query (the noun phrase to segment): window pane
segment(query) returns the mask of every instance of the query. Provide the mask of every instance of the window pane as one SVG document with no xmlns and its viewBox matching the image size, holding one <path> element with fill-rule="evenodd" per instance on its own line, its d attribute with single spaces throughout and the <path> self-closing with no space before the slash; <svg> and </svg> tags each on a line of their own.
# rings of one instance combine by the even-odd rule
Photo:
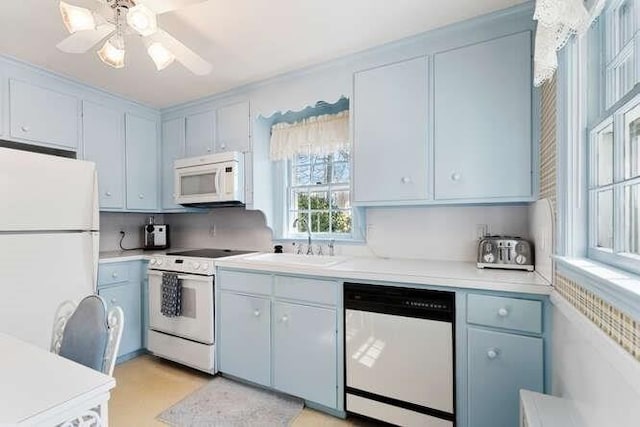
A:
<svg viewBox="0 0 640 427">
<path fill-rule="evenodd" d="M 333 183 L 348 183 L 350 179 L 349 163 L 342 162 L 338 162 L 333 164 Z"/>
<path fill-rule="evenodd" d="M 350 209 L 350 193 L 347 189 L 346 191 L 336 191 L 332 192 L 332 208 L 341 209 Z"/>
<path fill-rule="evenodd" d="M 329 210 L 329 201 L 327 192 L 311 192 L 309 195 L 310 206 L 312 210 Z"/>
<path fill-rule="evenodd" d="M 322 162 L 318 162 L 313 164 L 311 180 L 313 184 L 324 184 L 330 182 L 329 177 L 330 170 L 327 167 L 327 163 Z"/>
<path fill-rule="evenodd" d="M 596 167 L 597 171 L 597 176 L 596 185 L 601 186 L 613 183 L 613 155 L 614 151 L 613 142 L 613 124 L 611 124 L 598 133 L 596 140 L 596 159 L 597 163 Z"/>
<path fill-rule="evenodd" d="M 596 245 L 599 247 L 613 249 L 613 190 L 605 190 L 597 193 L 597 207 L 596 211 L 597 217 L 597 240 Z"/>
<path fill-rule="evenodd" d="M 291 191 L 291 197 L 290 208 L 293 210 L 309 210 L 309 198 L 307 192 L 297 191 Z"/>
<path fill-rule="evenodd" d="M 293 170 L 292 185 L 309 185 L 311 182 L 310 166 L 302 166 L 294 167 Z"/>
<path fill-rule="evenodd" d="M 309 155 L 305 154 L 299 154 L 295 156 L 294 160 L 294 164 L 298 166 L 301 165 L 307 165 L 310 163 L 311 159 Z"/>
<path fill-rule="evenodd" d="M 291 211 L 289 216 L 290 220 L 290 224 L 291 228 L 294 233 L 307 233 L 307 228 L 308 214 L 307 212 Z M 296 223 L 296 219 L 298 220 Z"/>
<path fill-rule="evenodd" d="M 626 180 L 640 175 L 640 152 L 639 148 L 640 142 L 640 106 L 638 106 L 625 114 L 625 126 L 627 130 L 624 143 L 624 176 Z"/>
<path fill-rule="evenodd" d="M 332 212 L 331 221 L 332 229 L 334 233 L 351 233 L 352 221 L 352 214 L 350 210 L 341 210 Z"/>
<path fill-rule="evenodd" d="M 311 231 L 315 233 L 319 232 L 326 233 L 330 232 L 330 220 L 329 222 L 330 217 L 328 211 L 311 211 Z"/>
<path fill-rule="evenodd" d="M 620 41 L 621 47 L 625 45 L 632 38 L 634 30 L 633 19 L 633 8 L 632 1 L 627 1 L 618 8 L 619 30 Z"/>
<path fill-rule="evenodd" d="M 640 255 L 640 184 L 625 187 L 624 207 L 625 227 L 624 233 L 625 237 L 625 252 Z"/>
<path fill-rule="evenodd" d="M 350 158 L 349 151 L 347 150 L 338 150 L 334 155 L 334 161 L 339 162 L 349 162 Z"/>
</svg>

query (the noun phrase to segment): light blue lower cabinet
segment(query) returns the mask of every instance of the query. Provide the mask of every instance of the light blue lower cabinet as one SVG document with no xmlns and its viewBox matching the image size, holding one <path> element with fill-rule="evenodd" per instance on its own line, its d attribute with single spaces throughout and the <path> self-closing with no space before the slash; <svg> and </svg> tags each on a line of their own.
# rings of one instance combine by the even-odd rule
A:
<svg viewBox="0 0 640 427">
<path fill-rule="evenodd" d="M 105 264 L 99 264 L 98 294 L 104 298 L 109 310 L 115 306 L 119 306 L 124 312 L 124 327 L 118 354 L 118 361 L 126 360 L 144 349 L 143 338 L 143 286 L 141 273 L 145 263 L 141 261 Z M 127 272 L 123 275 L 119 275 L 119 272 Z"/>
<path fill-rule="evenodd" d="M 541 338 L 492 331 L 468 327 L 468 427 L 514 427 L 519 425 L 519 389 L 525 389 L 543 393 L 544 382 L 543 363 L 543 339 Z"/>
<path fill-rule="evenodd" d="M 219 367 L 220 371 L 255 383 L 267 386 L 271 386 L 270 363 L 270 321 L 271 311 L 270 300 L 266 298 L 241 295 L 224 292 L 220 292 L 219 313 L 220 320 L 218 341 L 219 355 Z"/>
<path fill-rule="evenodd" d="M 273 387 L 281 391 L 334 409 L 337 405 L 336 314 L 336 310 L 281 302 L 273 302 Z"/>
</svg>

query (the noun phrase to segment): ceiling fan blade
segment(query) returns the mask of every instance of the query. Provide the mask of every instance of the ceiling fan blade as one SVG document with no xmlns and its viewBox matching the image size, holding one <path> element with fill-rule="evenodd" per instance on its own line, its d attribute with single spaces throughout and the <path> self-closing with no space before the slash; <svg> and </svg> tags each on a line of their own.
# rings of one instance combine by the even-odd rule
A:
<svg viewBox="0 0 640 427">
<path fill-rule="evenodd" d="M 114 31 L 116 27 L 112 24 L 107 23 L 99 25 L 96 29 L 79 31 L 66 38 L 57 44 L 57 48 L 64 52 L 71 53 L 84 53 Z"/>
<path fill-rule="evenodd" d="M 159 28 L 158 31 L 149 37 L 150 40 L 162 43 L 175 57 L 176 59 L 192 72 L 197 75 L 204 75 L 209 74 L 212 70 L 212 65 L 165 31 Z"/>
<path fill-rule="evenodd" d="M 140 0 L 135 3 L 141 3 L 145 5 L 155 12 L 155 13 L 160 14 L 187 7 L 188 6 L 206 1 L 207 0 Z"/>
</svg>

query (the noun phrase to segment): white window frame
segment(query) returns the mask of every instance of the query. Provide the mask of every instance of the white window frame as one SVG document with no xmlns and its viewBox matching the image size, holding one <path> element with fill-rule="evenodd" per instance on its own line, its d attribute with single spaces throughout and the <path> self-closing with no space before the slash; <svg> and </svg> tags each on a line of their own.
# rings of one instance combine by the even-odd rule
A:
<svg viewBox="0 0 640 427">
<path fill-rule="evenodd" d="M 313 192 L 324 192 L 328 193 L 329 203 L 329 220 L 331 223 L 331 191 L 349 191 L 350 201 L 351 225 L 351 229 L 350 233 L 340 233 L 310 232 L 315 239 L 326 240 L 354 240 L 357 218 L 356 210 L 351 203 L 352 199 L 352 163 L 351 159 L 352 153 L 349 148 L 349 159 L 346 163 L 349 169 L 349 181 L 342 183 L 335 183 L 300 185 L 293 185 L 293 177 L 295 165 L 295 161 L 292 159 L 286 161 L 286 192 L 284 200 L 283 216 L 284 220 L 284 233 L 287 238 L 298 239 L 302 239 L 307 237 L 307 232 L 297 232 L 293 231 L 293 221 L 296 219 L 290 214 L 295 210 L 292 205 L 293 199 L 292 194 L 295 189 L 300 189 L 309 194 Z M 312 210 L 307 210 L 308 214 L 306 218 L 307 226 L 313 229 L 311 222 L 311 216 Z M 312 155 L 310 149 L 308 155 Z"/>
</svg>

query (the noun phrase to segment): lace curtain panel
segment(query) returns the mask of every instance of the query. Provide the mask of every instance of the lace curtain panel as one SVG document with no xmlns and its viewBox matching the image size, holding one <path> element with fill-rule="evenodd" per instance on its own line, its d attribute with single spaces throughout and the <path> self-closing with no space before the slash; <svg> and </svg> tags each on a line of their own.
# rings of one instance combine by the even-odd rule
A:
<svg viewBox="0 0 640 427">
<path fill-rule="evenodd" d="M 583 0 L 537 0 L 533 19 L 537 21 L 534 58 L 534 85 L 539 86 L 552 77 L 558 65 L 557 52 L 562 49 L 571 36 L 575 34 L 579 35 L 585 32 L 596 18 L 600 15 L 606 0 L 595 0 L 588 11 Z"/>
<path fill-rule="evenodd" d="M 292 124 L 286 123 L 280 123 L 272 126 L 270 145 L 270 159 L 274 161 L 290 159 L 299 154 L 307 154 L 310 150 L 311 154 L 324 155 L 349 147 L 349 111 L 344 111 L 337 114 L 325 115 L 311 117 Z"/>
</svg>

